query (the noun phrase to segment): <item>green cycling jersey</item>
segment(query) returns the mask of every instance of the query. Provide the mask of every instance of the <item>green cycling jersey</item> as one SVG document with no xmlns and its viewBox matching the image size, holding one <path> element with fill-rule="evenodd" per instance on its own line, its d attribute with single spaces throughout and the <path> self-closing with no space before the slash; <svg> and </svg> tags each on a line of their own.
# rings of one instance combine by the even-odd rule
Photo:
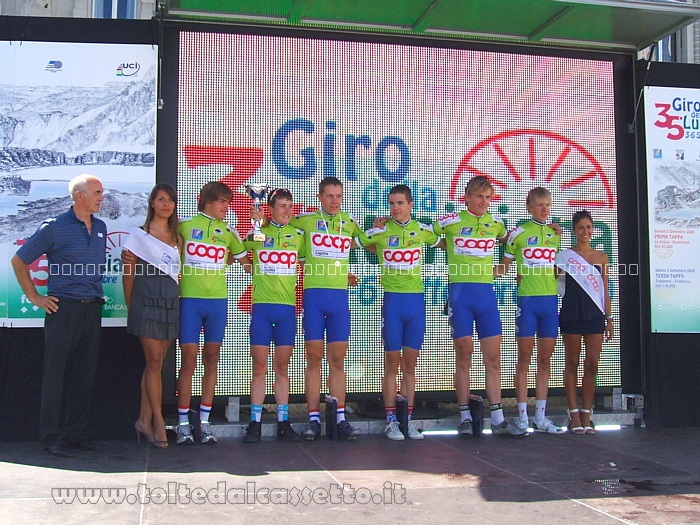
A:
<svg viewBox="0 0 700 525">
<path fill-rule="evenodd" d="M 518 296 L 544 296 L 557 295 L 557 283 L 554 268 L 554 262 L 557 251 L 560 245 L 560 238 L 553 229 L 545 224 L 530 219 L 511 233 L 506 244 L 505 257 L 514 258 L 517 266 L 517 271 L 520 276 L 518 291 Z"/>
<path fill-rule="evenodd" d="M 236 258 L 243 258 L 246 254 L 246 250 L 235 229 L 231 228 L 222 220 L 212 218 L 201 213 L 191 218 L 181 220 L 178 226 L 178 232 L 184 240 L 182 251 L 182 270 L 180 284 L 180 296 L 184 298 L 195 298 L 214 299 L 227 298 L 226 269 L 226 264 L 229 252 Z"/>
<path fill-rule="evenodd" d="M 247 250 L 252 251 L 253 257 L 253 285 L 252 300 L 253 304 L 261 303 L 295 305 L 296 301 L 296 286 L 298 277 L 297 264 L 303 256 L 305 245 L 305 237 L 302 231 L 290 225 L 280 225 L 271 221 L 260 229 L 265 236 L 265 241 L 245 240 L 244 245 Z"/>
<path fill-rule="evenodd" d="M 502 220 L 488 213 L 478 217 L 466 210 L 449 214 L 439 218 L 433 224 L 433 229 L 437 235 L 445 235 L 447 255 L 449 283 L 492 283 L 494 278 L 493 273 L 493 256 L 497 240 L 502 239 L 506 233 L 506 229 Z"/>
<path fill-rule="evenodd" d="M 421 274 L 422 244 L 433 246 L 439 242 L 439 238 L 430 227 L 412 219 L 405 224 L 401 224 L 392 219 L 387 222 L 382 228 L 373 228 L 360 234 L 356 239 L 357 244 L 363 247 L 375 245 L 382 269 L 381 284 L 385 291 L 403 293 L 424 293 L 424 286 Z"/>
<path fill-rule="evenodd" d="M 349 213 L 342 211 L 332 216 L 320 209 L 314 212 L 303 213 L 292 219 L 290 225 L 303 231 L 306 237 L 304 259 L 304 288 L 346 289 L 348 285 L 348 262 L 352 240 L 360 234 L 361 230 L 355 218 Z"/>
</svg>

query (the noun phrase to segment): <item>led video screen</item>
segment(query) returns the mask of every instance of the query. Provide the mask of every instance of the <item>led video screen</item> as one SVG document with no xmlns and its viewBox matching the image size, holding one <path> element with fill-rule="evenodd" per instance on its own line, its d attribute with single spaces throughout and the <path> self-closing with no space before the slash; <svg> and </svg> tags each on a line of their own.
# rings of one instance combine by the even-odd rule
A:
<svg viewBox="0 0 700 525">
<path fill-rule="evenodd" d="M 447 212 L 464 209 L 463 192 L 472 175 L 488 175 L 496 189 L 490 212 L 501 216 L 509 229 L 526 220 L 525 196 L 532 187 L 546 186 L 553 194 L 552 219 L 563 226 L 562 249 L 573 245 L 570 224 L 573 213 L 586 207 L 595 218 L 594 246 L 607 252 L 614 269 L 618 260 L 613 61 L 406 45 L 270 36 L 182 31 L 179 38 L 178 135 L 179 216 L 195 215 L 198 191 L 207 181 L 220 180 L 231 186 L 234 196 L 226 219 L 244 236 L 250 228 L 250 199 L 243 190 L 246 182 L 263 183 L 292 190 L 298 211 L 316 209 L 318 183 L 324 176 L 337 176 L 344 184 L 343 208 L 356 216 L 361 226 L 369 229 L 375 217 L 388 215 L 387 191 L 401 182 L 413 189 L 415 219 L 429 223 Z M 360 277 L 360 285 L 350 290 L 352 332 L 346 364 L 348 393 L 380 393 L 383 370 L 380 269 L 373 254 L 353 249 L 350 269 Z M 453 391 L 454 355 L 448 320 L 443 311 L 447 293 L 447 264 L 443 251 L 426 247 L 423 268 L 428 327 L 417 370 L 417 392 Z M 248 395 L 251 370 L 248 332 L 251 288 L 250 279 L 237 264 L 229 270 L 229 317 L 221 358 L 216 395 Z M 494 281 L 503 323 L 502 387 L 512 389 L 517 353 L 514 331 L 517 285 L 513 267 L 507 276 Z M 598 386 L 620 385 L 619 337 L 614 340 L 603 345 Z M 304 343 L 300 320 L 290 371 L 292 394 L 303 394 Z M 552 387 L 561 387 L 565 353 L 559 340 L 552 363 Z M 472 389 L 484 389 L 484 366 L 477 346 L 472 364 Z M 610 281 L 614 316 L 618 314 L 618 276 L 613 270 Z M 534 355 L 529 387 L 534 387 Z M 272 391 L 272 377 L 268 377 L 268 394 Z"/>
</svg>

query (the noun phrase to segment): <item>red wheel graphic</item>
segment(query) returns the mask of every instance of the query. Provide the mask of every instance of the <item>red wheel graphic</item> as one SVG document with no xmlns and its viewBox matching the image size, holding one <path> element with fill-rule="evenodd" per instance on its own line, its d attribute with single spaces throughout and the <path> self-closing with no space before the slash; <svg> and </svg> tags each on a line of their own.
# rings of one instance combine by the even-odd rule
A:
<svg viewBox="0 0 700 525">
<path fill-rule="evenodd" d="M 449 195 L 450 201 L 464 201 L 463 192 L 469 179 L 477 174 L 487 176 L 495 188 L 494 202 L 501 201 L 511 186 L 545 186 L 557 191 L 570 207 L 595 207 L 614 208 L 614 194 L 610 182 L 597 159 L 584 147 L 557 133 L 534 129 L 520 129 L 503 132 L 481 141 L 466 154 L 452 178 Z"/>
</svg>

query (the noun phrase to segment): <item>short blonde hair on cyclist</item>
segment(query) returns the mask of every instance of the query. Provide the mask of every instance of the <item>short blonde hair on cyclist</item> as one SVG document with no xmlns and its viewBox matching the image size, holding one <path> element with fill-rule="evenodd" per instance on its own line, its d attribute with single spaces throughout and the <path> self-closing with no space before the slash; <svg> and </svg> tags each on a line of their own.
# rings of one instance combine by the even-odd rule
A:
<svg viewBox="0 0 700 525">
<path fill-rule="evenodd" d="M 493 186 L 487 176 L 480 175 L 472 178 L 468 183 L 465 189 L 465 194 L 473 194 L 480 191 L 487 190 L 494 191 Z"/>
<path fill-rule="evenodd" d="M 547 201 L 551 204 L 552 200 L 552 196 L 550 191 L 543 187 L 535 187 L 528 192 L 526 200 L 526 205 L 528 206 L 535 205 L 539 201 Z"/>
</svg>

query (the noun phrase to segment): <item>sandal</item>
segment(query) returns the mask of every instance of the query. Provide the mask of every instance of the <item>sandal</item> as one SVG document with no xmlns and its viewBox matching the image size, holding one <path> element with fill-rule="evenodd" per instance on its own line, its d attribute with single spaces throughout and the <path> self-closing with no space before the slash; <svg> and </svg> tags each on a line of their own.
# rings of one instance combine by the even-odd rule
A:
<svg viewBox="0 0 700 525">
<path fill-rule="evenodd" d="M 588 426 L 584 426 L 584 433 L 587 434 L 595 434 L 596 432 L 595 427 L 594 429 L 594 424 L 592 421 L 593 409 L 585 409 L 581 408 L 579 412 L 589 414 L 589 419 L 590 423 Z"/>
<path fill-rule="evenodd" d="M 160 449 L 164 449 L 168 448 L 169 444 L 167 436 L 167 432 L 163 432 L 165 433 L 165 440 L 158 440 L 156 436 L 154 431 L 154 440 L 151 444 L 156 448 Z"/>
<path fill-rule="evenodd" d="M 134 428 L 137 436 L 137 440 L 140 444 L 141 436 L 143 436 L 149 444 L 153 444 L 155 440 L 153 435 L 146 432 L 140 423 L 138 418 L 134 424 Z"/>
<path fill-rule="evenodd" d="M 567 413 L 569 420 L 568 429 L 574 434 L 582 435 L 586 433 L 585 427 L 581 426 L 572 426 L 572 421 L 571 414 L 578 413 L 583 410 L 576 408 L 574 409 L 567 409 Z"/>
</svg>

